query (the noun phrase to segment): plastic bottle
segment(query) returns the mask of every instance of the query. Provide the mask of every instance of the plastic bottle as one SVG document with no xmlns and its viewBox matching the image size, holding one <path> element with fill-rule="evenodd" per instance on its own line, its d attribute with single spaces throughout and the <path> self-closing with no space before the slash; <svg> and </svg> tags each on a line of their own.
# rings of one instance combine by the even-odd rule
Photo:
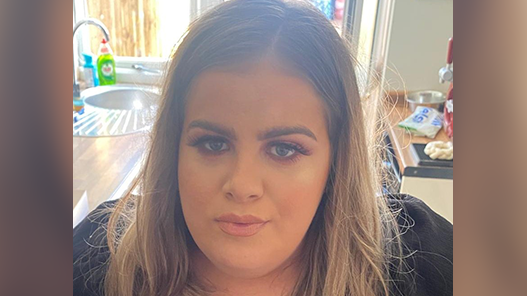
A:
<svg viewBox="0 0 527 296">
<path fill-rule="evenodd" d="M 311 0 L 311 1 L 320 11 L 324 13 L 324 14 L 329 20 L 333 20 L 334 16 L 334 1 L 332 0 Z"/>
<path fill-rule="evenodd" d="M 100 45 L 99 50 L 99 56 L 97 62 L 97 69 L 99 80 L 100 85 L 111 85 L 116 84 L 116 78 L 115 63 L 112 51 L 109 45 L 105 39 L 103 39 Z"/>
<path fill-rule="evenodd" d="M 93 64 L 93 59 L 92 55 L 86 53 L 82 53 L 85 62 L 84 67 L 84 78 L 86 86 L 86 88 L 97 86 L 99 85 L 96 68 Z"/>
</svg>

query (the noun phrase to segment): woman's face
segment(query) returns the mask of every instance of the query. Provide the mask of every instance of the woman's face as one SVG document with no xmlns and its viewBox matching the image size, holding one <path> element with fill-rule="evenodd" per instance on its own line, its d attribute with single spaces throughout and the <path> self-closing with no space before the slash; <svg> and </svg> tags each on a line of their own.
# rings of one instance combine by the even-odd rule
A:
<svg viewBox="0 0 527 296">
<path fill-rule="evenodd" d="M 299 247 L 313 218 L 322 196 L 328 175 L 330 160 L 330 146 L 323 103 L 309 83 L 280 69 L 269 62 L 264 62 L 239 71 L 207 70 L 196 79 L 189 95 L 179 153 L 179 188 L 184 217 L 191 234 L 200 250 L 214 267 L 227 274 L 239 277 L 256 277 L 268 274 L 287 262 Z"/>
</svg>

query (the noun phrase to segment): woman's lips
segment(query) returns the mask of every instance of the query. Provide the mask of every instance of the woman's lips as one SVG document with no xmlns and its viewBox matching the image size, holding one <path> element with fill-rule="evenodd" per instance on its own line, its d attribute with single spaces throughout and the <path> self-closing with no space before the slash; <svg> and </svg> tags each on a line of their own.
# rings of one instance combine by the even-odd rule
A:
<svg viewBox="0 0 527 296">
<path fill-rule="evenodd" d="M 259 223 L 253 223 L 249 224 L 237 223 L 226 222 L 218 221 L 219 228 L 227 234 L 234 236 L 246 237 L 254 235 L 260 231 L 267 222 Z"/>
<path fill-rule="evenodd" d="M 217 222 L 220 229 L 227 234 L 234 236 L 246 237 L 254 235 L 260 231 L 267 223 L 269 221 L 250 215 L 240 216 L 233 214 L 224 214 L 214 220 Z"/>
</svg>

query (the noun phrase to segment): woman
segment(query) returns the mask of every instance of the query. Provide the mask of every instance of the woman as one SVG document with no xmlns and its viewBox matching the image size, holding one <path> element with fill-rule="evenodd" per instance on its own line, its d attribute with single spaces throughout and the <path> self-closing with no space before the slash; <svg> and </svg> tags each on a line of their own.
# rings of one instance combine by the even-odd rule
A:
<svg viewBox="0 0 527 296">
<path fill-rule="evenodd" d="M 344 42 L 323 15 L 307 4 L 274 0 L 234 1 L 221 4 L 193 23 L 173 56 L 142 177 L 141 197 L 126 197 L 117 203 L 105 203 L 74 230 L 74 295 L 447 295 L 452 294 L 452 226 L 417 199 L 404 196 L 379 198 L 373 160 L 369 155 L 362 111 L 352 58 Z"/>
</svg>

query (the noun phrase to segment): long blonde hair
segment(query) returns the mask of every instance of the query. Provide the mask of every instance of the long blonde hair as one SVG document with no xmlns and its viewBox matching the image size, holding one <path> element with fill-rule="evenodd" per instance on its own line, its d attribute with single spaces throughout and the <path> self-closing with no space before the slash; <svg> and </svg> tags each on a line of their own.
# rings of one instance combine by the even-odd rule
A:
<svg viewBox="0 0 527 296">
<path fill-rule="evenodd" d="M 140 197 L 128 196 L 122 199 L 113 210 L 108 227 L 108 242 L 111 254 L 105 281 L 105 292 L 109 296 L 156 295 L 206 295 L 209 291 L 193 275 L 188 249 L 192 241 L 183 217 L 178 190 L 178 147 L 183 126 L 186 96 L 196 77 L 210 67 L 233 65 L 271 55 L 285 62 L 301 76 L 312 84 L 325 104 L 332 152 L 332 164 L 325 192 L 314 219 L 306 235 L 301 272 L 292 295 L 330 295 L 334 296 L 355 295 L 368 296 L 389 294 L 389 273 L 388 266 L 397 228 L 384 200 L 378 197 L 377 161 L 369 149 L 364 123 L 364 117 L 354 69 L 355 62 L 346 43 L 323 15 L 309 4 L 276 0 L 233 0 L 217 6 L 192 23 L 173 55 L 164 87 L 158 115 L 151 136 L 151 143 L 143 170 Z"/>
</svg>

